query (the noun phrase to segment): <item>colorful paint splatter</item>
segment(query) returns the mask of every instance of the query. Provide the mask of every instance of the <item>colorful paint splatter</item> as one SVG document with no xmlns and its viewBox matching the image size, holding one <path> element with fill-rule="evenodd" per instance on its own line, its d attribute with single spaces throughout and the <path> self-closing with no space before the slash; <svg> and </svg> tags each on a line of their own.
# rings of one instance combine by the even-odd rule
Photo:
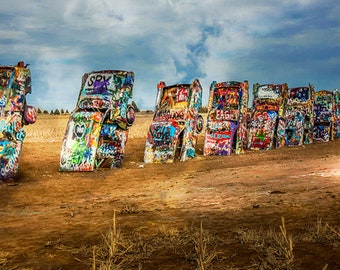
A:
<svg viewBox="0 0 340 270">
<path fill-rule="evenodd" d="M 103 167 L 108 165 L 112 168 L 121 168 L 124 156 L 126 143 L 128 136 L 128 128 L 134 123 L 134 108 L 128 104 L 130 98 L 132 98 L 132 93 L 134 81 L 134 73 L 125 71 L 113 70 L 105 70 L 101 71 L 95 71 L 84 74 L 76 108 L 71 114 L 63 142 L 60 161 L 60 171 L 92 171 L 99 167 Z"/>
<path fill-rule="evenodd" d="M 269 149 L 282 147 L 285 143 L 285 125 L 283 117 L 287 98 L 287 94 L 288 84 L 266 84 L 264 85 L 254 84 L 253 89 L 253 97 L 254 95 L 252 110 L 253 110 L 250 122 L 248 141 L 248 149 L 255 150 L 269 150 Z"/>
<path fill-rule="evenodd" d="M 313 126 L 314 90 L 314 85 L 308 85 L 310 86 L 302 87 L 290 88 L 288 91 L 288 98 L 284 118 L 286 122 L 286 140 L 285 144 L 288 146 L 299 146 L 304 144 L 308 144 L 312 143 L 313 139 Z"/>
<path fill-rule="evenodd" d="M 195 156 L 195 148 L 197 143 L 198 135 L 203 129 L 203 117 L 197 113 L 202 104 L 202 89 L 199 80 L 195 79 L 191 84 L 181 84 L 166 86 L 164 82 L 159 82 L 156 103 L 156 108 L 153 120 L 148 131 L 144 155 L 144 163 L 171 163 L 177 158 L 181 161 L 185 161 Z"/>
<path fill-rule="evenodd" d="M 230 81 L 228 82 L 212 82 L 210 87 L 208 111 L 207 123 L 206 127 L 204 147 L 203 151 L 204 155 L 231 155 L 234 148 L 238 155 L 246 150 L 247 129 L 247 124 L 246 117 L 248 101 L 248 82 L 246 81 L 242 82 Z"/>
<path fill-rule="evenodd" d="M 323 142 L 327 142 L 334 139 L 334 116 L 336 111 L 334 95 L 332 91 L 322 90 L 315 93 L 314 116 L 314 121 L 313 140 Z"/>
<path fill-rule="evenodd" d="M 333 93 L 334 95 L 335 108 L 334 119 L 334 139 L 340 139 L 340 91 L 337 89 L 335 89 Z"/>
<path fill-rule="evenodd" d="M 26 104 L 26 95 L 31 92 L 31 83 L 30 70 L 25 66 L 23 62 L 19 62 L 16 66 L 0 66 L 0 147 L 0 181 L 5 181 L 13 179 L 17 175 L 19 164 L 21 149 L 25 136 L 25 132 L 23 126 L 28 124 L 32 124 L 36 121 L 37 113 L 35 108 Z"/>
</svg>

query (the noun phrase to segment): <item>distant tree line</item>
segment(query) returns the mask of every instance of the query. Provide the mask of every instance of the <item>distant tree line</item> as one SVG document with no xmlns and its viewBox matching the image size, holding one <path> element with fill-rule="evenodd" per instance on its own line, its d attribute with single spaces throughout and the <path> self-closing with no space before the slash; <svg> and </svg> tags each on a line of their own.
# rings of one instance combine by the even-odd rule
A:
<svg viewBox="0 0 340 270">
<path fill-rule="evenodd" d="M 204 106 L 199 109 L 199 113 L 207 113 L 208 111 L 208 107 L 206 106 Z"/>
<path fill-rule="evenodd" d="M 51 110 L 49 111 L 45 109 L 37 108 L 37 113 L 40 114 L 44 114 L 57 115 L 70 114 L 70 112 L 66 109 L 60 109 Z M 134 108 L 135 112 L 139 112 L 142 110 L 140 110 L 135 102 L 136 101 L 132 101 L 131 106 Z"/>
<path fill-rule="evenodd" d="M 49 111 L 45 109 L 37 108 L 38 115 L 39 114 L 44 114 L 55 115 L 59 115 L 70 114 L 70 112 L 66 109 L 59 109 L 51 110 Z M 132 101 L 131 104 L 131 105 L 134 109 L 136 113 L 141 112 L 141 111 L 135 102 L 136 101 Z M 208 111 L 208 107 L 206 106 L 204 106 L 199 109 L 199 113 L 207 113 Z M 154 111 L 150 110 L 145 111 L 148 113 L 152 113 Z"/>
<path fill-rule="evenodd" d="M 37 108 L 37 113 L 39 114 L 43 114 L 58 115 L 69 114 L 69 112 L 66 108 L 66 110 L 62 109 L 58 110 L 60 109 L 51 110 L 49 111 L 45 109 Z"/>
</svg>

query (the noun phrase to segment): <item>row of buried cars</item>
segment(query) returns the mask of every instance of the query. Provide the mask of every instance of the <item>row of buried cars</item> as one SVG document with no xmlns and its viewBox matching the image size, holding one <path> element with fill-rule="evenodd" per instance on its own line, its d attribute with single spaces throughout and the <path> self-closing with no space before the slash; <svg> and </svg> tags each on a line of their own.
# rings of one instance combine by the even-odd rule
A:
<svg viewBox="0 0 340 270">
<path fill-rule="evenodd" d="M 247 81 L 240 82 L 236 81 L 218 82 L 213 81 L 210 86 L 208 109 L 204 140 L 203 155 L 230 155 L 234 152 L 239 155 L 247 150 L 266 150 L 288 146 L 298 146 L 315 142 L 326 142 L 340 138 L 340 105 L 339 100 L 340 94 L 339 90 L 331 91 L 324 90 L 315 92 L 313 85 L 301 87 L 289 88 L 287 84 L 267 84 L 261 85 L 257 83 L 253 85 L 253 100 L 251 108 L 248 108 L 249 92 L 249 86 Z M 144 159 L 145 163 L 158 162 L 173 162 L 176 157 L 183 161 L 195 155 L 195 148 L 197 141 L 197 136 L 203 129 L 203 117 L 197 113 L 201 103 L 202 90 L 198 80 L 194 80 L 191 85 L 174 85 L 166 87 L 164 83 L 159 87 L 154 118 L 147 136 Z M 170 95 L 172 101 L 168 101 Z"/>
<path fill-rule="evenodd" d="M 249 94 L 249 86 L 247 81 L 212 82 L 209 91 L 209 101 L 205 129 L 203 116 L 198 113 L 202 107 L 202 86 L 197 78 L 188 84 L 167 85 L 161 81 L 157 86 L 155 112 L 146 137 L 144 156 L 144 163 L 170 163 L 176 160 L 185 161 L 195 156 L 198 137 L 204 130 L 204 155 L 230 155 L 234 152 L 239 155 L 247 150 L 266 150 L 288 146 L 297 146 L 318 141 L 325 142 L 340 138 L 340 94 L 338 90 L 330 91 L 323 90 L 316 93 L 312 85 L 302 87 L 288 88 L 288 84 L 254 84 L 252 107 L 248 108 Z M 87 73 L 83 75 L 76 108 L 71 113 L 62 144 L 59 171 L 92 171 L 100 167 L 121 168 L 129 131 L 135 120 L 135 109 L 129 103 L 132 95 L 135 76 L 132 71 L 112 70 L 101 70 Z M 35 123 L 37 114 L 35 108 L 26 104 L 26 94 L 31 93 L 31 81 L 29 68 L 22 61 L 15 66 L 0 66 L 0 181 L 13 178 L 18 171 L 19 160 L 22 144 L 25 137 L 24 125 Z"/>
<path fill-rule="evenodd" d="M 326 142 L 340 137 L 340 94 L 337 90 L 333 91 L 324 90 L 315 92 L 313 85 L 288 89 L 288 84 L 267 84 L 261 85 L 257 83 L 253 85 L 253 100 L 251 108 L 248 108 L 249 96 L 249 86 L 247 81 L 212 82 L 210 86 L 208 109 L 204 130 L 204 117 L 199 113 L 202 106 L 202 86 L 197 78 L 190 83 L 167 85 L 162 81 L 158 83 L 154 115 L 147 133 L 143 161 L 147 163 L 170 163 L 176 160 L 185 161 L 195 156 L 198 136 L 205 131 L 203 155 L 230 155 L 234 152 L 239 155 L 247 150 L 266 150 L 288 146 L 297 146 L 318 141 Z M 100 167 L 121 168 L 128 136 L 128 129 L 133 125 L 135 117 L 134 107 L 129 104 L 134 82 L 134 73 L 125 71 L 103 70 L 84 74 L 76 108 L 71 114 L 62 146 L 60 165 L 60 171 L 91 171 Z"/>
</svg>

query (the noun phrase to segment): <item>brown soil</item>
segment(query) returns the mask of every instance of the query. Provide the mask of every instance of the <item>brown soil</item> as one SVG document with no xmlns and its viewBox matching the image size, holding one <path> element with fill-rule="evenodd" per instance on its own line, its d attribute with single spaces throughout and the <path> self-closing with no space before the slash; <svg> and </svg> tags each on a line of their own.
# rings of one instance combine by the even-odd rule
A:
<svg viewBox="0 0 340 270">
<path fill-rule="evenodd" d="M 288 234 L 293 235 L 294 251 L 294 269 L 322 269 L 328 264 L 328 269 L 340 269 L 340 246 L 328 243 L 314 243 L 303 240 L 302 236 L 310 227 L 315 225 L 318 218 L 336 228 L 340 225 L 340 141 L 274 150 L 253 152 L 248 151 L 242 155 L 207 157 L 202 155 L 203 135 L 199 138 L 198 152 L 195 158 L 186 162 L 176 162 L 172 164 L 143 164 L 143 156 L 146 133 L 129 137 L 123 169 L 102 169 L 92 172 L 63 173 L 58 171 L 61 146 L 61 139 L 57 129 L 57 121 L 61 121 L 62 133 L 66 127 L 67 118 L 42 117 L 36 124 L 27 127 L 27 137 L 22 150 L 19 174 L 15 182 L 0 185 L 0 269 L 91 269 L 91 253 L 87 255 L 75 253 L 75 249 L 97 245 L 103 241 L 103 236 L 111 226 L 114 210 L 117 214 L 116 223 L 123 232 L 138 232 L 144 236 L 153 235 L 162 228 L 175 228 L 179 230 L 190 227 L 199 228 L 201 222 L 205 230 L 223 240 L 218 248 L 229 265 L 243 270 L 259 256 L 253 248 L 240 242 L 234 234 L 238 228 L 249 229 L 278 230 L 283 216 Z M 156 252 L 142 263 L 142 269 L 196 269 L 195 265 L 176 253 L 155 248 Z M 138 119 L 134 126 L 149 125 L 152 116 L 147 115 Z M 52 130 L 50 138 L 46 136 L 39 141 L 33 134 L 48 134 L 47 130 Z"/>
</svg>

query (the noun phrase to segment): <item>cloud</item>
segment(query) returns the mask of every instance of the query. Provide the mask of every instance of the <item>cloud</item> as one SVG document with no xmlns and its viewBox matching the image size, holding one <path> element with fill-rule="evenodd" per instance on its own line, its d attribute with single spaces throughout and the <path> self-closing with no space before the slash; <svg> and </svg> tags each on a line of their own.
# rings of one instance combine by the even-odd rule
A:
<svg viewBox="0 0 340 270">
<path fill-rule="evenodd" d="M 195 78 L 199 78 L 204 89 L 204 101 L 207 101 L 208 92 L 211 81 L 247 80 L 251 83 L 287 82 L 292 86 L 316 82 L 316 88 L 330 89 L 339 88 L 340 81 L 339 77 L 339 8 L 335 1 L 327 0 L 321 2 L 316 0 L 252 1 L 242 0 L 236 1 L 210 0 L 203 1 L 157 0 L 138 1 L 134 0 L 119 1 L 101 0 L 64 0 L 54 1 L 28 0 L 24 1 L 12 0 L 3 3 L 0 13 L 0 54 L 3 64 L 15 64 L 20 60 L 30 63 L 32 74 L 33 90 L 29 100 L 37 106 L 49 109 L 66 107 L 70 110 L 74 108 L 79 90 L 82 74 L 93 70 L 110 69 L 132 70 L 136 75 L 133 98 L 141 109 L 153 109 L 157 83 L 162 79 L 168 84 L 188 82 Z"/>
</svg>

